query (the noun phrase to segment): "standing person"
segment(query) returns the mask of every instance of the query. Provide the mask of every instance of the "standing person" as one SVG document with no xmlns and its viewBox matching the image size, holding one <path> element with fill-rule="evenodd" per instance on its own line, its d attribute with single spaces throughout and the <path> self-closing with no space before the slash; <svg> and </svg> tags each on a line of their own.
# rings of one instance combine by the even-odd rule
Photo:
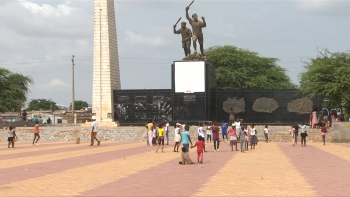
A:
<svg viewBox="0 0 350 197">
<path fill-rule="evenodd" d="M 168 120 L 166 120 L 165 129 L 166 143 L 166 145 L 169 145 L 169 130 L 170 132 L 169 124 Z"/>
<path fill-rule="evenodd" d="M 308 136 L 307 134 L 307 130 L 308 128 L 304 123 L 303 121 L 302 125 L 297 125 L 300 126 L 301 132 L 301 144 L 302 146 L 306 146 L 306 137 Z"/>
<path fill-rule="evenodd" d="M 12 148 L 14 148 L 15 138 L 17 138 L 15 131 L 15 127 L 9 127 L 8 130 L 8 147 L 9 149 L 11 144 L 12 144 Z"/>
<path fill-rule="evenodd" d="M 181 34 L 182 38 L 182 47 L 184 50 L 185 55 L 186 57 L 190 55 L 191 53 L 190 46 L 191 48 L 191 39 L 192 33 L 190 29 L 186 27 L 186 22 L 182 22 L 181 24 L 181 28 L 177 30 L 176 29 L 176 25 L 173 26 L 173 30 L 174 34 Z"/>
<path fill-rule="evenodd" d="M 312 128 L 315 128 L 318 122 L 317 121 L 317 112 L 315 108 L 312 113 Z"/>
<path fill-rule="evenodd" d="M 235 116 L 234 112 L 231 112 L 229 118 L 229 125 L 232 126 L 232 124 L 233 124 L 235 120 Z"/>
<path fill-rule="evenodd" d="M 227 131 L 228 127 L 228 124 L 224 122 L 224 121 L 223 119 L 221 126 L 222 135 L 223 139 L 223 141 L 222 139 L 223 143 L 225 143 L 224 139 L 225 139 L 226 136 L 226 140 L 229 141 L 228 139 L 228 135 Z"/>
<path fill-rule="evenodd" d="M 37 119 L 35 115 L 32 119 L 32 122 L 36 123 Z"/>
<path fill-rule="evenodd" d="M 203 123 L 201 121 L 199 128 L 197 130 L 198 136 L 200 136 L 202 141 L 205 143 L 205 132 L 203 127 Z M 203 147 L 203 148 L 206 153 L 205 147 Z"/>
<path fill-rule="evenodd" d="M 34 126 L 34 137 L 32 145 L 33 144 L 34 146 L 34 142 L 36 146 L 37 145 L 39 144 L 37 143 L 40 138 L 39 129 L 39 121 L 36 121 L 36 124 Z"/>
<path fill-rule="evenodd" d="M 291 128 L 290 133 L 292 137 L 292 143 L 294 147 L 295 145 L 295 126 L 293 125 L 291 126 L 292 130 Z"/>
<path fill-rule="evenodd" d="M 198 136 L 198 140 L 193 147 L 192 145 L 191 148 L 197 147 L 197 162 L 201 164 L 203 163 L 204 151 L 203 151 L 205 146 L 205 142 L 204 144 L 203 140 L 201 136 Z"/>
<path fill-rule="evenodd" d="M 326 127 L 322 127 L 321 131 L 322 133 L 323 146 L 324 144 L 325 146 L 325 140 L 327 132 L 327 131 Z"/>
<path fill-rule="evenodd" d="M 24 110 L 23 110 L 22 115 L 22 119 L 25 123 L 27 120 L 27 112 Z"/>
<path fill-rule="evenodd" d="M 295 131 L 294 133 L 295 141 L 295 145 L 297 145 L 298 138 L 299 132 L 299 127 L 297 122 L 296 122 L 294 127 Z"/>
<path fill-rule="evenodd" d="M 174 139 L 175 143 L 174 148 L 174 152 L 178 152 L 179 152 L 178 150 L 180 146 L 181 138 L 180 132 L 180 128 L 176 128 L 175 131 L 175 137 Z M 177 150 L 175 151 L 175 147 Z"/>
<path fill-rule="evenodd" d="M 164 131 L 163 124 L 159 124 L 158 135 L 158 146 L 156 151 L 157 153 L 160 146 L 161 144 L 162 146 L 162 152 L 165 152 L 163 151 L 164 147 Z"/>
<path fill-rule="evenodd" d="M 229 129 L 230 139 L 231 151 L 233 151 L 233 145 L 235 145 L 235 150 L 238 151 L 237 146 L 237 137 L 236 130 L 235 126 L 231 126 L 230 131 Z"/>
<path fill-rule="evenodd" d="M 153 123 L 153 129 L 152 138 L 153 136 L 152 140 L 152 144 L 153 146 L 157 145 L 158 131 L 159 127 L 158 129 L 158 124 L 154 122 Z"/>
<path fill-rule="evenodd" d="M 51 124 L 52 120 L 51 121 L 50 117 L 48 117 L 47 122 L 47 124 Z"/>
<path fill-rule="evenodd" d="M 268 143 L 268 137 L 270 130 L 269 132 L 268 125 L 265 125 L 264 132 L 265 142 Z"/>
<path fill-rule="evenodd" d="M 150 146 L 154 146 L 152 145 L 153 133 L 153 123 L 151 119 L 146 126 L 147 130 L 148 144 Z"/>
<path fill-rule="evenodd" d="M 257 132 L 255 128 L 255 125 L 253 124 L 252 123 L 250 133 L 251 141 L 250 146 L 251 144 L 251 149 L 255 149 L 255 145 L 257 145 L 258 140 L 257 135 L 256 137 Z"/>
<path fill-rule="evenodd" d="M 246 140 L 246 145 L 245 150 L 248 151 L 249 149 L 250 137 L 250 133 L 248 128 L 246 124 L 244 127 L 245 138 Z"/>
<path fill-rule="evenodd" d="M 212 127 L 211 123 L 207 123 L 207 142 L 210 143 L 211 143 L 212 139 Z"/>
<path fill-rule="evenodd" d="M 186 152 L 189 152 L 189 145 L 190 143 L 192 147 L 192 142 L 190 137 L 189 128 L 190 128 L 189 125 L 186 125 L 185 128 L 185 132 L 184 130 L 181 134 L 181 139 L 183 146 L 186 150 Z"/>
<path fill-rule="evenodd" d="M 43 124 L 43 120 L 41 116 L 39 118 L 39 124 Z"/>
<path fill-rule="evenodd" d="M 245 143 L 246 139 L 245 138 L 244 126 L 243 128 L 242 126 L 238 132 L 236 131 L 238 135 L 238 136 L 240 139 L 240 144 L 241 152 L 245 153 L 244 152 L 246 144 L 245 146 Z"/>
<path fill-rule="evenodd" d="M 100 141 L 98 140 L 96 136 L 97 136 L 98 128 L 98 124 L 95 117 L 94 119 L 93 117 L 92 122 L 93 120 L 92 124 L 91 137 L 91 142 L 90 146 L 93 146 L 94 144 L 94 140 L 98 141 L 97 142 L 98 147 L 100 145 Z"/>
<path fill-rule="evenodd" d="M 186 8 L 186 17 L 192 27 L 193 36 L 192 36 L 194 51 L 195 55 L 197 52 L 197 40 L 198 40 L 200 47 L 201 54 L 203 57 L 204 53 L 203 38 L 202 28 L 206 27 L 205 17 L 201 17 L 203 21 L 198 20 L 198 17 L 196 13 L 192 15 L 192 20 L 189 16 L 189 15 L 188 11 L 190 7 L 188 5 Z"/>
<path fill-rule="evenodd" d="M 214 152 L 217 151 L 219 151 L 219 146 L 220 142 L 219 135 L 220 137 L 219 132 L 219 126 L 218 126 L 216 121 L 215 120 L 212 126 L 213 139 L 214 145 Z"/>
</svg>

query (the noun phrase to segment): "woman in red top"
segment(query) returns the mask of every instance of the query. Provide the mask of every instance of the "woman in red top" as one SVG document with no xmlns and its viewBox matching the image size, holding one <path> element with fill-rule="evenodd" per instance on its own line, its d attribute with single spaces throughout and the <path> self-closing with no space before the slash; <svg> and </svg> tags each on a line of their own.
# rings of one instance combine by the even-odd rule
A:
<svg viewBox="0 0 350 197">
<path fill-rule="evenodd" d="M 203 156 L 204 152 L 205 144 L 203 141 L 201 136 L 198 136 L 198 140 L 195 144 L 195 145 L 190 148 L 198 147 L 197 148 L 197 159 L 198 163 L 202 164 L 203 162 Z"/>
<path fill-rule="evenodd" d="M 219 136 L 219 128 L 216 121 L 215 121 L 212 126 L 213 139 L 214 143 L 214 151 L 219 151 L 219 145 L 220 141 Z"/>
<path fill-rule="evenodd" d="M 35 142 L 35 145 L 38 145 L 38 143 L 37 143 L 40 138 L 39 131 L 39 121 L 36 121 L 36 123 L 34 127 L 34 133 L 33 146 Z"/>
<path fill-rule="evenodd" d="M 237 146 L 237 139 L 236 130 L 235 126 L 232 126 L 229 131 L 230 139 L 231 151 L 233 151 L 233 145 L 235 145 L 235 150 L 238 151 Z"/>
</svg>

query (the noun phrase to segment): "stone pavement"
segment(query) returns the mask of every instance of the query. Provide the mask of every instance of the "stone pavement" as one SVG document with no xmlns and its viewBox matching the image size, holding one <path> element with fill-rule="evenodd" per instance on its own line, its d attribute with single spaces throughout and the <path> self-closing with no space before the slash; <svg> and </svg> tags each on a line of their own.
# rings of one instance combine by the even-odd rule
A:
<svg viewBox="0 0 350 197">
<path fill-rule="evenodd" d="M 71 142 L 42 142 L 37 147 L 28 142 L 16 142 L 16 148 L 7 148 L 7 144 L 3 142 L 0 148 L 0 196 L 350 196 L 350 144 L 338 144 L 328 143 L 324 145 L 320 143 L 309 143 L 306 147 L 294 146 L 289 143 L 270 143 L 260 142 L 256 148 L 243 153 L 230 150 L 228 143 L 220 143 L 220 152 L 213 152 L 213 143 L 207 143 L 207 151 L 204 155 L 204 164 L 179 165 L 180 153 L 173 153 L 173 143 L 165 147 L 165 153 L 155 153 L 156 147 L 147 147 L 144 142 L 102 142 L 100 146 L 90 147 L 88 143 L 75 144 Z M 196 161 L 195 148 L 190 150 L 191 159 Z"/>
</svg>

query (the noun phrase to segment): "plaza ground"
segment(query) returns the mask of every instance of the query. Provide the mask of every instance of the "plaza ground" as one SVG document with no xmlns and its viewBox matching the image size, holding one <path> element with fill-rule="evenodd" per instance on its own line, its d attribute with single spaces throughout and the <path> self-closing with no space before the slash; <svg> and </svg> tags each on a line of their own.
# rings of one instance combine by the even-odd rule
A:
<svg viewBox="0 0 350 197">
<path fill-rule="evenodd" d="M 7 144 L 3 141 L 0 150 L 0 196 L 350 196 L 349 184 L 350 180 L 350 144 L 320 143 L 310 143 L 305 147 L 298 145 L 294 147 L 290 143 L 260 142 L 256 148 L 245 153 L 231 151 L 228 143 L 220 143 L 220 152 L 213 152 L 213 143 L 207 143 L 207 151 L 204 155 L 204 164 L 184 165 L 179 165 L 180 153 L 173 153 L 173 141 L 170 146 L 165 146 L 165 153 L 155 153 L 156 147 L 148 147 L 145 142 L 111 142 L 103 141 L 100 146 L 89 147 L 87 141 L 77 145 L 73 142 L 43 142 L 36 146 L 28 142 L 16 142 L 16 148 L 7 148 Z M 191 159 L 196 161 L 196 148 L 190 150 Z"/>
</svg>

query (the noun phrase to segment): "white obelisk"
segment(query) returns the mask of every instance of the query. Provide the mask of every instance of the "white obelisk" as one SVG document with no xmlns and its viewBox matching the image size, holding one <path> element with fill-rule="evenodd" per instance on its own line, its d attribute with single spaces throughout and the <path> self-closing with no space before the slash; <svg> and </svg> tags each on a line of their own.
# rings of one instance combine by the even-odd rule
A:
<svg viewBox="0 0 350 197">
<path fill-rule="evenodd" d="M 115 17 L 114 0 L 94 0 L 94 36 L 93 69 L 93 89 L 92 110 L 93 116 L 95 116 L 97 121 L 104 122 L 114 122 L 113 90 L 121 89 L 118 50 Z"/>
</svg>

